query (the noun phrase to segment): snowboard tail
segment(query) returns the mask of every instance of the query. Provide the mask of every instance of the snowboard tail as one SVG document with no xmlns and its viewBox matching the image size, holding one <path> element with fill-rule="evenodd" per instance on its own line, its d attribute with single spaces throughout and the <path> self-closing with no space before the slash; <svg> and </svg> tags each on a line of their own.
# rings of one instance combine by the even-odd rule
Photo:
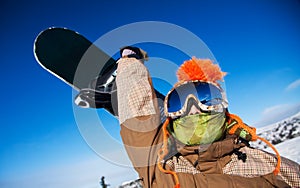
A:
<svg viewBox="0 0 300 188">
<path fill-rule="evenodd" d="M 48 71 L 67 83 L 75 89 L 79 90 L 87 87 L 92 79 L 98 76 L 102 76 L 115 65 L 116 61 L 80 34 L 74 31 L 64 28 L 49 28 L 39 34 L 34 43 L 34 50 L 35 56 L 40 65 Z"/>
<path fill-rule="evenodd" d="M 34 52 L 37 62 L 46 70 L 72 87 L 79 92 L 74 101 L 76 105 L 85 108 L 103 108 L 116 117 L 118 113 L 117 104 L 117 90 L 115 82 L 117 65 L 115 60 L 80 34 L 74 31 L 64 28 L 60 28 L 52 27 L 41 32 L 37 37 L 34 43 Z M 164 95 L 155 90 L 157 97 L 161 100 L 158 100 L 161 110 L 163 106 Z"/>
</svg>

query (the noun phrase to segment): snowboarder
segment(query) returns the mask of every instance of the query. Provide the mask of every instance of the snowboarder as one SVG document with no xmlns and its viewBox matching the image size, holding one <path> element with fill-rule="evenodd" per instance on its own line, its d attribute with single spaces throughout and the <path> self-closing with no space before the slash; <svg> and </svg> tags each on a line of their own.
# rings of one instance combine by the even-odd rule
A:
<svg viewBox="0 0 300 188">
<path fill-rule="evenodd" d="M 99 182 L 102 188 L 109 188 L 107 187 L 111 185 L 105 183 L 105 178 L 103 175 L 101 178 L 101 181 Z"/>
<path fill-rule="evenodd" d="M 227 98 L 220 84 L 226 73 L 222 72 L 219 67 L 210 60 L 193 58 L 184 62 L 180 67 L 177 73 L 179 81 L 167 94 L 164 103 L 164 109 L 167 119 L 162 123 L 157 102 L 148 70 L 144 65 L 144 61 L 148 59 L 147 53 L 138 48 L 129 46 L 121 49 L 120 53 L 121 57 L 118 61 L 116 82 L 118 90 L 118 99 L 119 119 L 121 127 L 121 134 L 124 145 L 131 161 L 143 182 L 144 187 L 204 187 L 231 187 L 249 187 L 253 188 L 272 187 L 300 187 L 300 173 L 298 164 L 287 159 L 267 153 L 249 146 L 249 141 L 254 141 L 259 138 L 255 133 L 255 128 L 249 127 L 237 116 L 229 113 Z"/>
</svg>

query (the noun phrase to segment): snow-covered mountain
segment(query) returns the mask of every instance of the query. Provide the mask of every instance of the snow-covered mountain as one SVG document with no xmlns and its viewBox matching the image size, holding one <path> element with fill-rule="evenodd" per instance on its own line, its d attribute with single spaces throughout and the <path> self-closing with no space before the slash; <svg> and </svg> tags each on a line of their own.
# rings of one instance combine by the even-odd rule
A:
<svg viewBox="0 0 300 188">
<path fill-rule="evenodd" d="M 299 148 L 300 140 L 300 112 L 296 114 L 279 122 L 257 129 L 257 134 L 261 137 L 265 138 L 266 139 L 273 144 L 280 154 L 281 155 L 297 162 L 300 163 L 300 146 Z M 251 146 L 260 149 L 266 150 L 271 152 L 272 150 L 263 142 L 259 140 L 255 142 L 251 142 Z"/>
<path fill-rule="evenodd" d="M 120 186 L 117 188 L 142 188 L 143 186 L 142 187 L 142 182 L 141 182 L 142 180 L 140 179 L 135 180 L 126 182 L 125 182 Z"/>
</svg>

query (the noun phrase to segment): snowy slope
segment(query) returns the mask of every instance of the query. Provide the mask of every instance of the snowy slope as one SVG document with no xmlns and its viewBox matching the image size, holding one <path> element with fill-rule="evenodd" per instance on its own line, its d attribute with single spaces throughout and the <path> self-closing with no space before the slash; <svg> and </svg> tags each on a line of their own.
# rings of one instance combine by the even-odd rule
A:
<svg viewBox="0 0 300 188">
<path fill-rule="evenodd" d="M 300 112 L 296 114 L 277 123 L 264 127 L 257 129 L 257 132 L 259 136 L 264 138 L 268 140 L 268 141 L 272 143 L 282 156 L 286 157 L 300 163 L 300 146 L 299 148 L 300 140 Z M 272 150 L 264 143 L 259 140 L 251 143 L 251 146 L 256 148 L 263 149 L 268 151 Z"/>
<path fill-rule="evenodd" d="M 295 138 L 290 140 L 288 140 L 277 145 L 275 145 L 276 149 L 277 149 L 281 156 L 288 158 L 300 164 L 300 146 L 299 148 L 300 141 L 300 137 Z M 270 148 L 269 148 L 265 150 L 272 152 L 272 149 Z"/>
</svg>

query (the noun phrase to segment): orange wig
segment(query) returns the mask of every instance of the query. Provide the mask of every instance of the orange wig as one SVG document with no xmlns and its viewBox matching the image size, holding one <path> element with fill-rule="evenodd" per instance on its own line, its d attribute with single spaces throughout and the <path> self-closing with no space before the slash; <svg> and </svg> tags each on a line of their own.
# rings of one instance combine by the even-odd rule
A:
<svg viewBox="0 0 300 188">
<path fill-rule="evenodd" d="M 179 81 L 186 81 L 199 80 L 207 82 L 212 82 L 218 85 L 217 81 L 223 81 L 223 77 L 227 74 L 226 73 L 221 71 L 220 67 L 216 64 L 212 64 L 214 63 L 209 59 L 197 59 L 196 57 L 192 57 L 192 59 L 185 61 L 179 68 L 177 72 L 177 76 Z"/>
</svg>

